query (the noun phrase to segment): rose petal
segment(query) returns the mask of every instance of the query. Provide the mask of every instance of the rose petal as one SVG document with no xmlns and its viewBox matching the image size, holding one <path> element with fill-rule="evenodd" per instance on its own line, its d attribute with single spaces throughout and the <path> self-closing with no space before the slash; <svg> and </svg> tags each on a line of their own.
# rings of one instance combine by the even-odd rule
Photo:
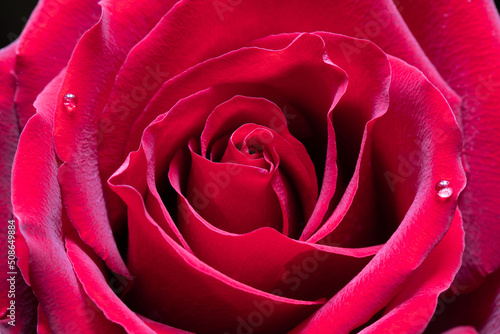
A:
<svg viewBox="0 0 500 334">
<path fill-rule="evenodd" d="M 95 154 L 96 142 L 90 138 L 81 135 L 81 131 L 86 128 L 92 128 L 92 120 L 98 115 L 94 112 L 85 112 L 86 108 L 90 110 L 99 110 L 95 96 L 101 96 L 101 101 L 105 101 L 106 84 L 112 84 L 112 67 L 118 68 L 121 60 L 111 56 L 118 54 L 131 48 L 141 33 L 145 34 L 151 26 L 145 22 L 134 27 L 135 34 L 128 34 L 131 41 L 125 38 L 119 40 L 119 45 L 104 42 L 110 38 L 108 29 L 121 28 L 125 31 L 131 27 L 123 22 L 127 20 L 126 10 L 120 11 L 121 15 L 115 15 L 113 20 L 106 20 L 113 12 L 119 10 L 108 3 L 103 3 L 103 15 L 98 24 L 84 34 L 77 45 L 67 69 L 67 78 L 63 83 L 59 93 L 58 110 L 56 117 L 54 134 L 57 152 L 62 161 L 67 162 L 59 169 L 59 180 L 65 199 L 73 204 L 68 207 L 68 214 L 73 224 L 77 229 L 85 242 L 92 246 L 101 257 L 107 261 L 110 269 L 127 277 L 128 273 L 123 263 L 114 242 L 103 197 L 101 185 L 97 177 L 98 173 L 96 160 L 90 157 Z M 62 96 L 70 92 L 78 97 L 76 115 L 68 114 L 62 105 Z M 91 59 L 104 59 L 90 71 L 86 68 Z M 95 81 L 103 75 L 94 75 L 99 70 L 103 73 L 110 73 L 110 77 Z M 140 6 L 134 6 L 134 16 L 140 10 Z M 100 94 L 95 94 L 89 87 L 96 89 Z M 96 49 L 96 44 L 108 46 Z M 87 84 L 85 80 L 91 80 L 92 84 Z M 153 23 L 155 14 L 151 14 Z M 94 96 L 87 100 L 86 96 Z"/>
<path fill-rule="evenodd" d="M 16 42 L 0 51 L 0 82 L 1 86 L 0 103 L 0 127 L 2 134 L 0 138 L 0 150 L 2 153 L 0 167 L 0 213 L 3 225 L 7 220 L 12 219 L 12 208 L 10 198 L 10 190 L 12 162 L 17 146 L 19 135 L 19 130 L 16 111 L 13 104 L 13 98 L 15 91 L 15 77 L 13 72 L 13 68 L 15 63 L 15 54 Z M 6 230 L 2 228 L 1 236 L 5 246 L 6 242 Z M 2 250 L 2 259 L 4 253 L 5 247 Z"/>
<path fill-rule="evenodd" d="M 461 216 L 457 210 L 449 230 L 440 242 L 431 252 L 424 261 L 410 276 L 405 283 L 403 289 L 395 296 L 384 310 L 384 315 L 373 324 L 364 329 L 359 333 L 421 333 L 426 327 L 435 310 L 439 294 L 450 286 L 461 264 L 461 258 L 464 248 L 464 235 Z"/>
<path fill-rule="evenodd" d="M 38 315 L 37 320 L 37 324 L 36 333 L 43 334 L 52 334 L 48 320 L 43 311 L 42 307 L 38 304 L 37 315 Z"/>
<path fill-rule="evenodd" d="M 54 133 L 56 152 L 65 164 L 59 169 L 59 178 L 64 200 L 72 200 L 72 205 L 68 206 L 68 214 L 73 224 L 85 242 L 90 245 L 112 270 L 124 276 L 129 275 L 115 244 L 108 216 L 110 212 L 121 214 L 120 203 L 106 207 L 97 162 L 97 118 L 105 103 L 117 72 L 125 59 L 127 53 L 154 25 L 165 11 L 174 4 L 170 0 L 156 3 L 158 10 L 151 10 L 151 3 L 147 1 L 136 1 L 133 6 L 122 6 L 111 1 L 102 1 L 102 16 L 99 22 L 85 33 L 77 44 L 67 68 L 65 78 L 58 94 L 57 108 Z M 78 104 L 74 114 L 65 111 L 62 100 L 66 93 L 74 94 L 78 99 Z M 112 218 L 114 228 L 118 229 L 120 223 Z M 117 38 L 112 32 L 120 31 L 121 38 Z M 138 15 L 143 19 L 136 22 Z M 132 21 L 137 23 L 131 25 Z"/>
<path fill-rule="evenodd" d="M 65 239 L 65 244 L 67 248 L 68 256 L 72 264 L 76 274 L 85 291 L 96 305 L 104 314 L 108 319 L 120 325 L 129 333 L 148 333 L 152 334 L 156 333 L 147 326 L 142 319 L 141 319 L 122 302 L 112 289 L 111 283 L 117 280 L 113 278 L 106 280 L 96 263 L 99 259 L 93 254 L 91 249 L 80 240 L 76 233 L 72 232 Z M 183 333 L 185 332 L 171 327 L 164 326 L 161 333 Z M 117 292 L 123 290 L 129 282 L 125 281 L 119 284 Z"/>
<path fill-rule="evenodd" d="M 460 326 L 447 331 L 441 334 L 478 334 L 478 333 L 473 327 L 467 326 Z"/>
<path fill-rule="evenodd" d="M 43 310 L 52 331 L 67 333 L 93 333 L 99 330 L 114 333 L 116 326 L 107 320 L 83 291 L 73 271 L 64 246 L 62 230 L 62 207 L 60 191 L 57 180 L 57 164 L 52 134 L 55 105 L 54 97 L 61 84 L 63 72 L 42 91 L 35 103 L 37 114 L 29 120 L 21 136 L 14 162 L 12 180 L 13 184 L 12 195 L 14 213 L 19 223 L 19 230 L 28 245 L 30 258 L 28 275 L 31 286 Z"/>
<path fill-rule="evenodd" d="M 172 327 L 154 321 L 139 314 L 138 313 L 138 317 L 143 320 L 145 324 L 149 326 L 155 333 L 162 334 L 167 334 L 171 333 L 171 329 Z M 191 332 L 185 331 L 178 329 L 176 329 L 176 333 L 183 334 L 192 334 Z"/>
<path fill-rule="evenodd" d="M 477 286 L 485 276 L 500 267 L 500 220 L 500 196 L 497 189 L 500 179 L 499 167 L 500 163 L 500 142 L 497 137 L 500 130 L 500 68 L 498 61 L 500 54 L 500 20 L 493 1 L 486 0 L 476 1 L 428 1 L 402 1 L 403 9 L 401 13 L 411 30 L 430 59 L 450 86 L 462 97 L 462 127 L 464 135 L 464 149 L 463 159 L 468 182 L 459 204 L 463 215 L 466 234 L 466 249 L 463 267 L 458 275 L 457 285 Z M 434 31 L 430 31 L 429 26 L 440 26 Z"/>
<path fill-rule="evenodd" d="M 236 235 L 214 228 L 195 212 L 184 196 L 181 196 L 179 207 L 185 219 L 184 234 L 196 256 L 201 260 L 234 279 L 261 290 L 289 297 L 309 300 L 332 296 L 336 292 L 362 269 L 380 247 L 373 247 L 369 249 L 345 249 L 322 246 L 296 241 L 287 237 L 273 229 L 263 228 L 244 235 Z"/>
<path fill-rule="evenodd" d="M 144 130 L 157 116 L 167 111 L 180 100 L 190 95 L 208 88 L 229 84 L 234 87 L 237 93 L 243 83 L 250 87 L 259 85 L 264 87 L 252 88 L 257 93 L 235 94 L 240 95 L 264 97 L 272 101 L 280 98 L 286 102 L 291 104 L 297 109 L 301 109 L 308 124 L 318 132 L 318 139 L 325 139 L 327 130 L 324 124 L 324 118 L 328 110 L 342 95 L 346 78 L 344 72 L 336 66 L 330 63 L 326 63 L 323 58 L 324 51 L 324 41 L 319 37 L 312 34 L 301 34 L 287 43 L 283 49 L 271 50 L 253 47 L 240 49 L 199 64 L 165 83 L 151 101 L 134 125 L 130 136 L 127 150 L 133 150 L 138 147 Z M 294 133 L 293 124 L 301 118 L 295 115 L 285 114 L 292 133 Z M 280 92 L 282 96 L 275 96 Z M 308 52 L 304 53 L 305 48 Z"/>
<path fill-rule="evenodd" d="M 190 151 L 191 166 L 185 178 L 186 184 L 186 196 L 195 207 L 197 211 L 215 226 L 234 233 L 246 233 L 264 226 L 269 226 L 281 231 L 283 222 L 280 204 L 271 184 L 273 173 L 251 166 L 234 166 L 223 163 L 214 163 Z M 184 163 L 175 169 L 188 168 Z M 179 171 L 174 172 L 171 165 L 170 173 L 174 173 L 178 175 Z M 180 227 L 182 234 L 182 222 L 179 221 Z M 173 162 L 180 160 L 175 158 Z"/>
<path fill-rule="evenodd" d="M 0 139 L 0 153 L 2 151 L 0 167 L 0 217 L 1 221 L 0 242 L 3 246 L 0 252 L 0 259 L 5 265 L 4 269 L 0 275 L 0 313 L 1 317 L 0 324 L 3 332 L 9 330 L 13 333 L 30 332 L 35 330 L 36 308 L 36 301 L 30 287 L 27 285 L 17 267 L 13 270 L 7 270 L 8 258 L 8 230 L 7 225 L 9 220 L 14 219 L 11 202 L 11 170 L 19 136 L 19 130 L 17 116 L 13 103 L 15 88 L 14 66 L 15 62 L 15 50 L 17 41 L 0 51 L 0 131 L 2 135 Z M 7 323 L 13 319 L 5 317 L 8 313 L 7 308 L 10 302 L 8 296 L 11 286 L 7 280 L 10 276 L 7 272 L 16 272 L 15 287 L 16 301 L 15 328 Z M 23 257 L 22 241 L 17 233 L 14 244 L 17 258 Z"/>
<path fill-rule="evenodd" d="M 67 64 L 75 46 L 83 33 L 98 21 L 101 11 L 97 0 L 80 0 L 72 1 L 50 0 L 42 0 L 38 4 L 31 15 L 19 39 L 15 68 L 16 74 L 16 90 L 15 102 L 19 117 L 19 125 L 22 130 L 29 118 L 35 114 L 33 103 L 40 92 Z"/>
<path fill-rule="evenodd" d="M 340 100 L 338 105 L 330 112 L 336 135 L 337 155 L 337 165 L 341 172 L 340 176 L 348 180 L 352 172 L 352 176 L 346 188 L 336 189 L 340 193 L 344 191 L 341 198 L 338 202 L 334 201 L 330 206 L 336 207 L 332 214 L 318 231 L 312 236 L 313 227 L 319 227 L 318 222 L 309 230 L 305 230 L 303 236 L 310 235 L 309 242 L 315 242 L 324 238 L 336 228 L 348 212 L 353 202 L 355 195 L 359 195 L 358 188 L 359 184 L 370 189 L 366 174 L 360 171 L 362 165 L 370 159 L 371 151 L 370 145 L 366 146 L 374 121 L 386 113 L 389 101 L 390 68 L 386 55 L 370 42 L 362 41 L 331 34 L 320 33 L 325 42 L 328 55 L 331 60 L 345 70 L 349 78 L 349 84 L 345 93 Z M 363 201 L 371 198 L 365 198 L 354 203 L 357 215 L 365 213 L 365 218 L 375 211 L 371 206 L 375 201 Z M 343 46 L 363 46 L 361 54 L 348 58 L 336 48 Z M 352 241 L 351 246 L 365 246 Z M 357 223 L 350 226 L 356 225 L 357 233 L 361 227 Z M 332 236 L 332 242 L 342 241 Z M 360 217 L 360 222 L 370 222 Z M 368 226 L 366 233 L 371 234 Z M 367 77 L 372 79 L 367 81 Z"/>
<path fill-rule="evenodd" d="M 409 175 L 406 180 L 411 182 L 400 184 L 394 189 L 392 210 L 396 209 L 402 220 L 396 231 L 367 267 L 319 310 L 298 328 L 296 332 L 317 332 L 334 326 L 340 332 L 348 332 L 365 323 L 392 300 L 397 292 L 398 287 L 402 287 L 413 272 L 425 260 L 427 255 L 441 239 L 448 229 L 456 209 L 457 197 L 465 185 L 465 178 L 460 160 L 460 132 L 452 113 L 443 97 L 425 78 L 420 72 L 400 60 L 390 57 L 392 76 L 390 96 L 391 100 L 389 111 L 376 122 L 373 135 L 376 139 L 373 144 L 379 163 L 383 163 L 382 170 L 397 170 L 399 153 L 404 151 L 407 140 L 403 141 L 394 139 L 407 133 L 413 133 L 420 137 L 419 148 L 421 169 L 417 176 Z M 436 194 L 435 184 L 444 178 L 453 185 L 453 194 L 444 200 Z M 442 129 L 445 134 L 443 138 L 436 129 Z M 415 100 L 409 97 L 421 96 L 426 98 Z"/>
<path fill-rule="evenodd" d="M 264 316 L 259 313 L 262 318 L 261 328 L 271 332 L 293 326 L 289 319 L 299 319 L 314 311 L 322 302 L 309 302 L 284 298 L 259 291 L 234 280 L 209 267 L 168 237 L 148 215 L 138 192 L 128 185 L 112 184 L 113 187 L 127 203 L 129 207 L 129 244 L 128 265 L 135 277 L 133 286 L 126 296 L 127 304 L 153 320 L 196 332 L 201 330 L 219 332 L 226 330 L 232 331 L 241 325 L 242 318 L 250 315 L 261 307 L 265 307 L 273 319 L 264 322 Z M 196 322 L 192 321 L 192 312 L 196 312 Z M 210 308 L 200 307 L 202 305 L 210 305 Z"/>
</svg>

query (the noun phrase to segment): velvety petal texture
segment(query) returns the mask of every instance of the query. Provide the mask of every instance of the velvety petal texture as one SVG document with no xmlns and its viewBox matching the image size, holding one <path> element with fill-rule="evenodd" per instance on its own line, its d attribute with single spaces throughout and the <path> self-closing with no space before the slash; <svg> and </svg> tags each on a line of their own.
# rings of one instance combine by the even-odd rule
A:
<svg viewBox="0 0 500 334">
<path fill-rule="evenodd" d="M 19 130 L 17 116 L 13 101 L 15 92 L 15 78 L 14 71 L 16 43 L 0 51 L 0 95 L 0 127 L 1 131 L 0 142 L 1 161 L 0 168 L 0 216 L 1 222 L 0 241 L 2 245 L 0 253 L 0 259 L 4 265 L 0 277 L 0 327 L 2 332 L 20 333 L 33 331 L 36 326 L 36 301 L 31 290 L 22 277 L 15 259 L 12 255 L 16 253 L 18 257 L 22 254 L 22 238 L 18 233 L 14 233 L 18 228 L 17 224 L 13 223 L 14 217 L 11 202 L 11 174 L 13 161 L 19 136 Z M 16 303 L 13 317 L 8 307 L 12 309 L 11 300 Z M 12 243 L 8 241 L 10 236 Z"/>
<path fill-rule="evenodd" d="M 500 245 L 497 241 L 500 237 L 500 195 L 496 190 L 500 180 L 500 154 L 500 141 L 498 135 L 500 128 L 500 64 L 498 60 L 500 56 L 500 18 L 493 2 L 489 0 L 479 1 L 456 1 L 428 3 L 424 1 L 401 1 L 401 13 L 411 30 L 430 59 L 450 86 L 462 98 L 461 113 L 461 124 L 464 140 L 463 160 L 468 179 L 468 185 L 460 201 L 460 208 L 463 214 L 466 233 L 466 249 L 463 266 L 457 278 L 457 284 L 476 287 L 484 277 L 500 267 Z M 437 31 L 429 29 L 429 22 L 440 27 Z"/>
<path fill-rule="evenodd" d="M 391 192 L 397 207 L 409 206 L 404 213 L 399 227 L 371 262 L 355 278 L 316 313 L 294 332 L 322 332 L 333 326 L 341 332 L 348 332 L 364 324 L 392 300 L 397 299 L 395 286 L 403 287 L 411 281 L 413 276 L 419 274 L 417 269 L 429 261 L 429 253 L 449 228 L 452 218 L 450 212 L 455 214 L 457 196 L 466 183 L 459 159 L 460 135 L 452 113 L 441 113 L 436 106 L 449 110 L 449 106 L 439 93 L 418 71 L 399 60 L 391 58 L 392 77 L 391 91 L 399 94 L 392 94 L 388 113 L 376 123 L 373 140 L 379 162 L 383 166 L 373 168 L 386 172 L 399 168 L 398 155 L 391 151 L 387 141 L 393 142 L 400 157 L 412 153 L 420 159 L 434 160 L 435 154 L 440 157 L 441 164 L 418 163 L 421 169 L 400 180 L 401 184 L 409 181 L 419 188 L 413 188 L 400 184 L 392 190 L 390 182 L 385 184 L 387 198 L 391 198 Z M 435 300 L 436 296 L 450 285 L 460 263 L 462 237 L 460 229 L 460 222 L 456 222 L 459 226 L 457 231 L 452 234 L 450 244 L 457 248 L 454 253 L 454 265 L 438 267 L 446 282 L 440 286 L 430 285 L 436 290 L 428 295 L 429 300 L 425 302 L 410 298 L 406 307 L 427 308 L 430 301 Z M 435 184 L 445 177 L 458 186 L 452 196 L 444 201 L 436 194 Z M 394 124 L 395 120 L 400 125 L 398 129 L 404 129 L 416 135 L 413 148 L 407 141 L 397 140 L 397 136 L 406 135 L 393 130 L 394 139 L 379 135 L 387 133 L 387 128 L 395 129 Z M 432 307 L 415 323 L 406 324 L 413 331 L 422 331 L 432 315 Z M 450 128 L 445 139 L 440 139 L 450 145 L 435 145 L 439 142 L 433 121 Z M 409 96 L 427 96 L 426 100 L 419 100 L 417 104 L 409 105 Z M 392 321 L 381 318 L 380 327 Z M 399 308 L 394 305 L 386 307 L 385 312 Z M 379 144 L 384 150 L 376 150 Z M 411 177 L 420 181 L 411 182 Z M 455 140 L 448 140 L 454 135 Z M 418 113 L 411 108 L 419 109 Z M 381 130 L 378 137 L 377 130 Z M 415 131 L 410 130 L 413 126 Z"/>
<path fill-rule="evenodd" d="M 19 223 L 20 232 L 28 245 L 29 267 L 22 272 L 27 277 L 44 313 L 51 331 L 58 333 L 70 332 L 77 333 L 96 332 L 101 329 L 111 333 L 121 333 L 119 327 L 109 322 L 85 293 L 73 270 L 65 249 L 63 237 L 63 222 L 65 214 L 62 206 L 60 190 L 57 180 L 58 163 L 56 159 L 52 135 L 55 105 L 54 97 L 61 83 L 64 71 L 44 89 L 39 96 L 35 105 L 38 114 L 31 118 L 22 134 L 14 162 L 13 177 L 13 200 L 14 214 Z M 37 151 L 39 155 L 30 155 L 32 151 Z M 59 298 L 52 297 L 57 295 L 65 297 Z M 34 178 L 27 179 L 28 174 Z M 49 271 L 53 275 L 46 275 Z"/>
<path fill-rule="evenodd" d="M 17 43 L 15 68 L 16 78 L 16 88 L 15 101 L 19 127 L 23 128 L 30 117 L 34 115 L 35 111 L 33 104 L 37 96 L 48 83 L 66 66 L 76 44 L 84 32 L 99 20 L 101 11 L 97 0 L 80 0 L 76 1 L 58 0 L 40 0 L 29 19 Z"/>
</svg>

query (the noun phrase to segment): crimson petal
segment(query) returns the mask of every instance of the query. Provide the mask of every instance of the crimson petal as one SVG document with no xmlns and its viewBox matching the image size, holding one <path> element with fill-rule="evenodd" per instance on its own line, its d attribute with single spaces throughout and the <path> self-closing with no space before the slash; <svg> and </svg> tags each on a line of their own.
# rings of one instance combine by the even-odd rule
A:
<svg viewBox="0 0 500 334">
<path fill-rule="evenodd" d="M 29 282 L 38 299 L 52 331 L 77 333 L 94 332 L 101 330 L 111 333 L 119 333 L 119 327 L 109 322 L 85 293 L 74 273 L 64 245 L 62 228 L 63 212 L 60 189 L 57 180 L 57 164 L 52 135 L 55 105 L 54 97 L 60 87 L 64 71 L 42 91 L 35 103 L 37 114 L 30 119 L 21 135 L 19 146 L 15 157 L 12 177 L 13 181 L 12 198 L 15 217 L 19 222 L 19 230 L 29 247 L 29 271 L 22 274 L 29 277 Z M 64 296 L 64 298 L 54 298 L 54 296 Z M 50 272 L 58 274 L 47 275 Z M 43 327 L 43 321 L 38 325 Z M 66 320 L 73 319 L 72 323 Z M 32 152 L 39 153 L 34 156 Z M 26 175 L 31 175 L 27 180 Z"/>
<path fill-rule="evenodd" d="M 0 51 L 0 92 L 0 130 L 2 134 L 0 138 L 0 152 L 2 152 L 0 166 L 0 216 L 2 227 L 0 234 L 0 241 L 4 246 L 0 252 L 0 259 L 7 269 L 8 259 L 8 222 L 14 219 L 11 201 L 11 177 L 12 165 L 19 137 L 19 131 L 17 115 L 13 102 L 15 90 L 15 79 L 13 70 L 15 62 L 15 50 L 17 46 L 17 41 Z M 0 328 L 6 331 L 14 329 L 13 333 L 29 332 L 34 330 L 36 317 L 36 300 L 30 288 L 26 283 L 18 269 L 6 270 L 0 274 L 0 314 Z M 15 279 L 16 295 L 16 327 L 7 324 L 11 319 L 6 317 L 8 313 L 7 308 L 10 302 L 8 297 L 10 289 L 8 272 L 18 272 Z M 14 244 L 17 257 L 26 259 L 26 249 L 21 236 L 18 232 Z M 21 268 L 25 263 L 17 261 L 17 267 Z M 19 231 L 17 224 L 15 229 Z"/>
<path fill-rule="evenodd" d="M 162 12 L 171 7 L 172 3 L 164 1 L 160 11 L 151 11 L 149 1 L 138 1 L 132 6 L 121 6 L 110 1 L 102 1 L 102 16 L 99 22 L 84 34 L 77 44 L 67 68 L 65 77 L 58 93 L 57 109 L 55 119 L 54 136 L 56 151 L 61 160 L 65 162 L 59 169 L 59 180 L 64 199 L 72 201 L 72 205 L 67 206 L 69 218 L 86 243 L 90 245 L 100 257 L 104 259 L 112 270 L 125 276 L 129 275 L 114 241 L 100 179 L 95 176 L 100 174 L 97 165 L 97 140 L 96 136 L 98 111 L 102 109 L 115 78 L 116 73 L 125 59 L 126 54 L 152 27 L 159 19 Z M 63 105 L 63 96 L 69 93 L 73 94 L 79 99 L 75 113 L 67 113 Z M 139 14 L 144 18 L 132 27 L 129 23 Z M 116 39 L 109 31 L 122 31 L 122 38 Z M 111 206 L 109 212 L 115 212 Z"/>
<path fill-rule="evenodd" d="M 467 1 L 404 1 L 400 2 L 404 9 L 400 13 L 430 59 L 450 86 L 462 97 L 462 127 L 464 139 L 463 160 L 467 176 L 467 186 L 460 199 L 459 205 L 463 215 L 466 234 L 466 247 L 463 266 L 457 277 L 457 285 L 468 285 L 472 288 L 476 287 L 486 275 L 498 269 L 500 265 L 500 195 L 497 189 L 500 182 L 500 154 L 500 141 L 497 136 L 500 131 L 500 67 L 497 62 L 500 57 L 500 19 L 494 2 L 489 0 Z M 434 31 L 430 32 L 429 25 L 440 26 Z"/>
<path fill-rule="evenodd" d="M 115 293 L 125 290 L 130 282 L 121 280 L 116 278 L 106 279 L 101 270 L 97 264 L 100 260 L 87 245 L 83 243 L 74 230 L 71 230 L 65 238 L 65 243 L 67 250 L 68 257 L 72 264 L 76 275 L 81 283 L 85 291 L 92 300 L 108 319 L 122 326 L 127 333 L 143 333 L 152 334 L 157 333 L 174 334 L 185 333 L 187 332 L 164 325 L 157 332 L 150 329 L 144 321 L 124 304 Z M 116 291 L 113 291 L 113 283 L 119 281 Z"/>
<path fill-rule="evenodd" d="M 414 175 L 410 175 L 394 188 L 393 202 L 402 220 L 400 225 L 385 245 L 365 268 L 337 294 L 295 331 L 304 333 L 326 331 L 334 324 L 336 329 L 341 332 L 348 332 L 365 323 L 392 300 L 397 292 L 397 287 L 402 287 L 412 274 L 422 263 L 446 233 L 455 214 L 458 195 L 465 185 L 465 178 L 460 159 L 460 132 L 449 106 L 438 91 L 426 79 L 419 71 L 398 59 L 390 57 L 392 76 L 390 94 L 391 100 L 388 112 L 375 123 L 373 136 L 375 137 L 374 146 L 382 170 L 397 171 L 399 153 L 406 154 L 406 142 L 387 136 L 389 130 L 396 136 L 405 136 L 407 130 L 418 135 L 418 153 L 421 169 Z M 436 183 L 443 179 L 448 180 L 453 186 L 453 194 L 444 199 L 437 195 L 435 187 Z M 442 284 L 451 284 L 452 275 L 443 275 L 447 280 Z M 436 129 L 446 129 L 444 137 Z M 425 96 L 425 99 L 410 99 L 416 96 Z M 398 134 L 395 129 L 405 132 Z M 416 189 L 412 189 L 409 185 L 415 185 Z"/>
<path fill-rule="evenodd" d="M 26 24 L 20 37 L 16 51 L 17 56 L 15 68 L 16 74 L 16 89 L 15 102 L 19 117 L 19 126 L 22 130 L 29 118 L 35 114 L 33 103 L 40 92 L 67 64 L 75 46 L 83 33 L 99 20 L 101 10 L 97 0 L 86 0 L 64 1 L 64 3 L 59 0 L 41 0 L 37 5 Z"/>
</svg>

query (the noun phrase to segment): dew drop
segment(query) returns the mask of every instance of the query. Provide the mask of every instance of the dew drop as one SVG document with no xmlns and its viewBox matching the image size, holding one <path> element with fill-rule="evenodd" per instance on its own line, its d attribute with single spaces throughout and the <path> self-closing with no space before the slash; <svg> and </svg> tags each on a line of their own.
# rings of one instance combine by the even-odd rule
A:
<svg viewBox="0 0 500 334">
<path fill-rule="evenodd" d="M 446 180 L 441 180 L 436 184 L 435 189 L 438 196 L 443 199 L 447 199 L 451 197 L 453 194 L 453 190 L 451 186 L 450 187 L 450 182 Z"/>
<path fill-rule="evenodd" d="M 63 97 L 63 104 L 66 111 L 71 114 L 76 110 L 78 100 L 77 99 L 76 95 L 69 93 Z"/>
</svg>

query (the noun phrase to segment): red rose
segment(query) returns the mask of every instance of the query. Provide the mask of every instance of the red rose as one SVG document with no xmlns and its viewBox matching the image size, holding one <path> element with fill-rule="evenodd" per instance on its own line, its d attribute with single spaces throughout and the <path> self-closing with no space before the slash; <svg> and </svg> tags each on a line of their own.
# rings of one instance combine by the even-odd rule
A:
<svg viewBox="0 0 500 334">
<path fill-rule="evenodd" d="M 499 199 L 499 89 L 500 21 L 492 1 L 432 3 L 414 0 L 400 2 L 256 1 L 245 0 L 183 1 L 82 1 L 49 0 L 40 2 L 18 41 L 1 51 L 2 168 L 2 263 L 1 305 L 3 331 L 51 333 L 372 333 L 469 332 L 494 333 L 499 330 Z"/>
</svg>

